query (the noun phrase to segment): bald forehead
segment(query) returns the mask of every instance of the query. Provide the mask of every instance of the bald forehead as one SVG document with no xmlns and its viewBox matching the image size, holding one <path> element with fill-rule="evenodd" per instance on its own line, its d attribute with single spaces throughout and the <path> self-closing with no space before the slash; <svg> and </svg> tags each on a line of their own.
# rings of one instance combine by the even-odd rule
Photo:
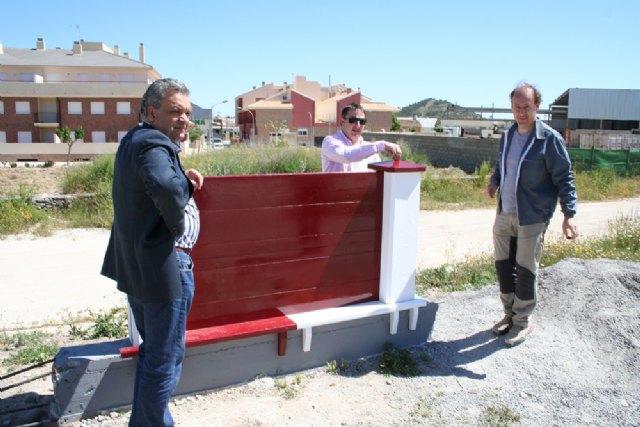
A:
<svg viewBox="0 0 640 427">
<path fill-rule="evenodd" d="M 523 102 L 521 101 L 531 102 L 535 104 L 535 91 L 530 87 L 520 87 L 515 89 L 513 94 L 512 101 L 518 101 Z"/>
</svg>

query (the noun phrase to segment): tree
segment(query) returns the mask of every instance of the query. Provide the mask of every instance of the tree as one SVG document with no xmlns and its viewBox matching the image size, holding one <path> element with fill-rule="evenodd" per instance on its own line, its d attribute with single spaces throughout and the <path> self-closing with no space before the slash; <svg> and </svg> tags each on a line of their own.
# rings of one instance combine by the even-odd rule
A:
<svg viewBox="0 0 640 427">
<path fill-rule="evenodd" d="M 57 128 L 55 132 L 60 140 L 68 145 L 67 162 L 67 167 L 70 163 L 70 159 L 71 151 L 73 145 L 76 141 L 84 138 L 84 130 L 81 126 L 77 126 L 74 132 L 73 139 L 72 137 L 71 130 L 67 125 L 61 128 Z"/>
<path fill-rule="evenodd" d="M 270 135 L 270 140 L 271 144 L 277 147 L 284 147 L 288 146 L 287 140 L 284 135 L 288 130 L 287 120 L 277 121 L 270 121 L 265 122 L 265 128 L 269 131 Z"/>
<path fill-rule="evenodd" d="M 394 132 L 399 131 L 401 128 L 401 126 L 399 122 L 395 113 L 393 113 L 392 116 L 392 120 L 391 131 Z"/>
<path fill-rule="evenodd" d="M 200 128 L 196 127 L 190 127 L 188 130 L 189 138 L 190 140 L 195 142 L 197 140 L 203 135 L 203 131 Z"/>
</svg>

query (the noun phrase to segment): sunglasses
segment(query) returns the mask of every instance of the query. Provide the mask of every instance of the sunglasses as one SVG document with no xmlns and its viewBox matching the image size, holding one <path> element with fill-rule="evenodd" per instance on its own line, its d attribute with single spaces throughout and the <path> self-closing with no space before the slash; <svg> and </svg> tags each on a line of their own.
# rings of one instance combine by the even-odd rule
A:
<svg viewBox="0 0 640 427">
<path fill-rule="evenodd" d="M 364 118 L 350 117 L 349 116 L 348 121 L 350 124 L 354 124 L 358 121 L 361 125 L 365 125 L 368 119 Z"/>
</svg>

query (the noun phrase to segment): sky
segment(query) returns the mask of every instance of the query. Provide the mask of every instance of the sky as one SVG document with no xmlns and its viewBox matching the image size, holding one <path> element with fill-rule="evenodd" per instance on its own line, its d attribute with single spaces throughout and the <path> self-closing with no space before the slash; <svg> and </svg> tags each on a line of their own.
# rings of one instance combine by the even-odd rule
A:
<svg viewBox="0 0 640 427">
<path fill-rule="evenodd" d="M 99 41 L 111 47 L 117 45 L 133 59 L 139 59 L 139 45 L 144 42 L 146 63 L 151 65 L 164 77 L 178 78 L 190 88 L 192 102 L 222 115 L 234 115 L 234 97 L 264 83 L 294 82 L 295 76 L 304 76 L 323 85 L 343 83 L 378 102 L 385 102 L 400 108 L 427 98 L 446 100 L 465 107 L 509 107 L 509 92 L 521 81 L 532 83 L 541 90 L 544 108 L 569 88 L 640 89 L 640 2 L 633 0 L 480 1 L 476 0 L 337 1 L 271 0 L 218 1 L 214 0 L 136 2 L 117 0 L 105 2 L 66 0 L 0 0 L 0 41 L 7 48 L 35 48 L 38 36 L 44 38 L 47 48 L 71 48 L 75 40 Z"/>
</svg>

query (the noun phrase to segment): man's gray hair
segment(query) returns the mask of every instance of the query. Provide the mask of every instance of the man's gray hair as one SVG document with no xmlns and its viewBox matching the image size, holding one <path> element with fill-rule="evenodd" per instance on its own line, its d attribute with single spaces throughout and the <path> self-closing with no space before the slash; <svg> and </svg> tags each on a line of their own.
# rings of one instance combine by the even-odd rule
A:
<svg viewBox="0 0 640 427">
<path fill-rule="evenodd" d="M 148 88 L 142 98 L 140 109 L 140 113 L 143 119 L 146 119 L 148 105 L 159 109 L 162 102 L 169 92 L 176 92 L 188 96 L 190 95 L 190 91 L 185 84 L 175 79 L 167 78 L 165 79 L 160 79 L 153 82 Z"/>
</svg>

